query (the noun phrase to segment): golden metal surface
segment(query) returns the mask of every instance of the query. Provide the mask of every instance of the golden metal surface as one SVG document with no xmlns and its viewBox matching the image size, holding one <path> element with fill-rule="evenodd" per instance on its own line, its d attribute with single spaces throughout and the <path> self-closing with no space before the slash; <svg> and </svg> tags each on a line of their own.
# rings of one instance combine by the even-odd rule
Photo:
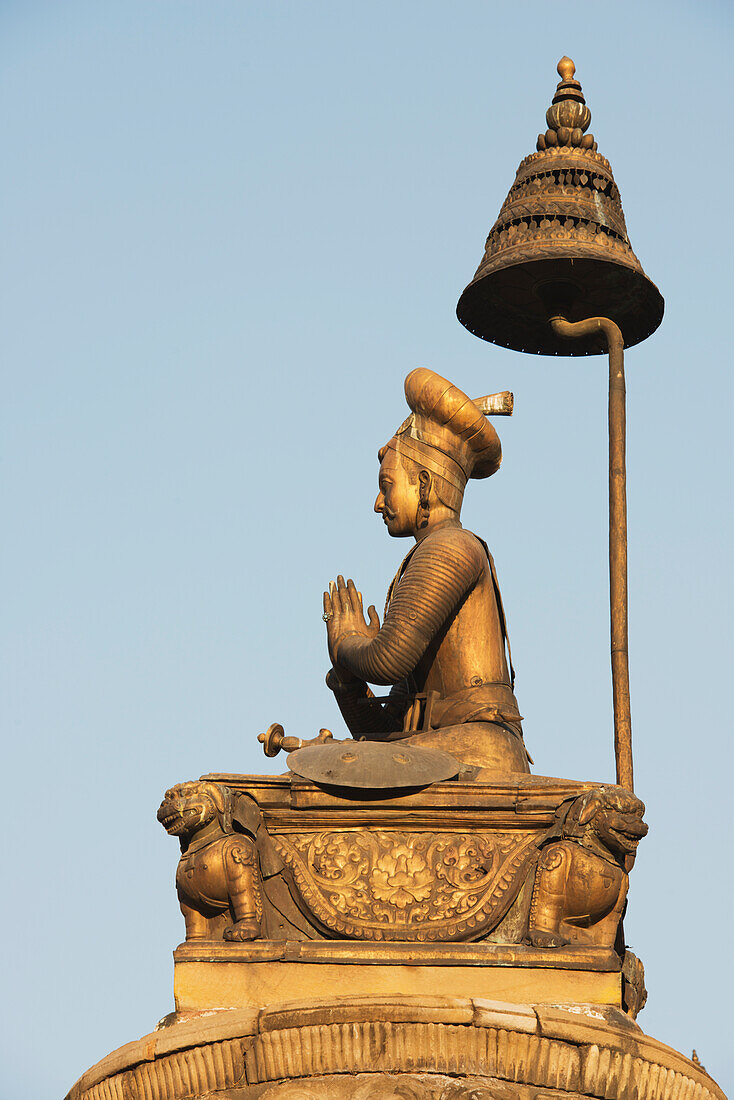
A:
<svg viewBox="0 0 734 1100">
<path fill-rule="evenodd" d="M 332 669 L 327 679 L 352 736 L 384 740 L 402 740 L 448 752 L 481 776 L 528 772 L 528 760 L 522 740 L 521 719 L 514 693 L 504 613 L 493 560 L 484 541 L 461 526 L 460 513 L 465 486 L 470 478 L 485 478 L 496 472 L 501 460 L 501 442 L 483 410 L 497 407 L 507 413 L 511 404 L 506 394 L 472 401 L 458 388 L 428 368 L 419 368 L 407 376 L 404 389 L 411 413 L 380 452 L 379 492 L 375 505 L 392 537 L 412 537 L 416 544 L 404 560 L 390 588 L 382 624 L 373 605 L 364 616 L 362 596 L 352 581 L 339 576 L 324 595 L 324 612 Z M 376 700 L 367 683 L 390 685 L 388 699 Z"/>
<path fill-rule="evenodd" d="M 647 831 L 640 799 L 618 787 L 569 783 L 526 776 L 498 784 L 438 782 L 419 792 L 340 790 L 286 779 L 267 785 L 247 777 L 222 776 L 180 785 L 168 791 L 158 815 L 165 827 L 182 841 L 177 886 L 186 925 L 186 944 L 229 949 L 229 941 L 328 941 L 336 936 L 376 944 L 375 962 L 381 961 L 380 949 L 392 943 L 444 946 L 453 942 L 492 944 L 487 963 L 498 965 L 500 947 L 523 956 L 531 945 L 551 968 L 556 965 L 555 951 L 566 946 L 614 949 L 637 844 Z M 311 751 L 329 753 L 328 745 Z"/>
<path fill-rule="evenodd" d="M 548 129 L 538 137 L 536 152 L 522 160 L 513 185 L 487 238 L 484 256 L 472 280 L 460 297 L 456 316 L 474 335 L 514 350 L 551 355 L 585 355 L 602 353 L 606 348 L 599 332 L 590 332 L 570 345 L 548 326 L 549 315 L 561 313 L 571 322 L 598 315 L 610 317 L 621 329 L 626 347 L 634 346 L 655 331 L 663 317 L 664 302 L 656 286 L 648 279 L 630 245 L 619 193 L 609 161 L 598 153 L 594 136 L 586 133 L 591 117 L 570 59 L 564 57 L 557 67 L 561 80 L 546 118 Z"/>
<path fill-rule="evenodd" d="M 521 162 L 514 184 L 487 239 L 485 255 L 473 279 L 459 299 L 457 317 L 474 335 L 516 350 L 545 354 L 584 355 L 609 351 L 609 534 L 611 649 L 617 782 L 631 791 L 633 786 L 627 623 L 627 540 L 625 442 L 626 425 L 623 350 L 648 337 L 661 323 L 664 305 L 661 294 L 645 274 L 630 245 L 619 193 L 608 161 L 598 153 L 596 140 L 587 132 L 591 117 L 570 57 L 563 57 L 557 66 L 561 79 L 546 117 L 548 129 L 538 137 L 536 152 Z"/>
<path fill-rule="evenodd" d="M 187 941 L 179 945 L 174 952 L 174 962 L 301 962 L 315 965 L 340 963 L 348 966 L 397 965 L 461 967 L 507 967 L 515 969 L 541 969 L 576 970 L 616 974 L 620 972 L 620 959 L 612 949 L 588 945 L 559 947 L 551 951 L 525 944 L 469 943 L 408 943 L 335 940 L 311 941 L 259 941 L 235 943 Z"/>
<path fill-rule="evenodd" d="M 481 538 L 461 528 L 460 511 L 467 481 L 492 475 L 502 460 L 499 440 L 487 416 L 512 413 L 511 392 L 474 399 L 425 367 L 410 373 L 404 386 L 411 413 L 381 451 L 377 504 L 390 535 L 415 540 L 388 592 L 382 624 L 351 581 L 339 576 L 323 597 L 331 667 L 327 681 L 355 741 L 336 741 L 327 728 L 309 740 L 288 736 L 277 722 L 259 737 L 267 757 L 290 751 L 286 776 L 211 775 L 168 789 L 157 817 L 182 846 L 176 879 L 187 939 L 174 952 L 176 1009 L 153 1034 L 120 1049 L 87 1072 L 69 1093 L 69 1100 L 215 1100 L 361 1100 L 409 1095 L 416 1100 L 563 1100 L 569 1096 L 623 1100 L 725 1100 L 703 1067 L 644 1035 L 633 1021 L 646 999 L 643 964 L 625 946 L 621 921 L 638 844 L 645 835 L 644 804 L 633 794 L 627 639 L 624 346 L 645 338 L 662 319 L 662 300 L 632 253 L 612 172 L 588 131 L 591 117 L 569 58 L 561 59 L 559 84 L 536 153 L 522 163 L 476 276 L 459 303 L 460 320 L 480 336 L 519 350 L 590 355 L 608 348 L 610 363 L 610 585 L 617 786 L 529 775 L 504 615 L 493 559 Z M 376 699 L 367 683 L 390 686 L 388 697 Z M 422 789 L 400 783 L 408 774 Z"/>
<path fill-rule="evenodd" d="M 185 923 L 187 940 L 207 940 L 221 938 L 234 941 L 251 940 L 260 937 L 263 912 L 259 865 L 253 839 L 234 829 L 239 809 L 231 790 L 225 786 L 200 781 L 179 784 L 167 791 L 158 812 L 158 819 L 169 834 L 179 837 L 182 852 L 176 875 L 176 889 Z M 246 827 L 246 819 L 241 818 L 240 823 Z"/>
<path fill-rule="evenodd" d="M 561 317 L 553 317 L 550 322 L 552 329 L 562 338 L 572 341 L 582 339 L 592 333 L 602 333 L 607 345 L 609 356 L 608 430 L 609 434 L 609 571 L 610 593 L 610 633 L 616 774 L 617 783 L 631 791 L 633 786 L 632 728 L 629 677 L 628 630 L 627 517 L 626 470 L 626 393 L 622 334 L 618 326 L 607 317 L 594 317 L 573 324 Z"/>
</svg>

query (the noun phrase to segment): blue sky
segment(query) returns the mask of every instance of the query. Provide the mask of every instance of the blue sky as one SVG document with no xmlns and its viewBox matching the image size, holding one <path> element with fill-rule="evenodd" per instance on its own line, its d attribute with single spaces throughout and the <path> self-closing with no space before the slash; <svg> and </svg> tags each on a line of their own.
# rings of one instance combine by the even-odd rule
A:
<svg viewBox="0 0 734 1100">
<path fill-rule="evenodd" d="M 5 3 L 0 8 L 3 258 L 0 293 L 3 379 L 2 711 L 6 738 L 5 965 L 3 1096 L 61 1096 L 83 1070 L 113 1048 L 148 1031 L 172 1006 L 172 949 L 184 936 L 173 884 L 177 850 L 154 818 L 164 788 L 208 771 L 280 771 L 260 754 L 255 735 L 277 719 L 295 736 L 343 729 L 328 690 L 320 592 L 337 571 L 351 574 L 378 608 L 405 545 L 390 540 L 373 512 L 378 448 L 405 416 L 402 379 L 413 366 L 428 365 L 474 394 L 513 389 L 516 416 L 499 424 L 505 464 L 493 480 L 469 486 L 463 519 L 491 544 L 503 588 L 528 744 L 540 774 L 613 779 L 606 578 L 606 368 L 603 360 L 526 357 L 476 341 L 453 315 L 520 160 L 532 150 L 555 87 L 558 57 L 572 55 L 592 112 L 592 130 L 616 173 L 634 249 L 667 300 L 663 327 L 627 356 L 632 701 L 637 785 L 651 827 L 632 877 L 626 938 L 645 962 L 650 1000 L 639 1021 L 651 1035 L 700 1058 L 725 1089 L 734 1082 L 729 1016 L 731 889 L 729 873 L 731 618 L 731 218 L 729 213 L 732 10 L 720 2 L 595 5 L 523 3 L 263 3 L 177 0 Z"/>
</svg>

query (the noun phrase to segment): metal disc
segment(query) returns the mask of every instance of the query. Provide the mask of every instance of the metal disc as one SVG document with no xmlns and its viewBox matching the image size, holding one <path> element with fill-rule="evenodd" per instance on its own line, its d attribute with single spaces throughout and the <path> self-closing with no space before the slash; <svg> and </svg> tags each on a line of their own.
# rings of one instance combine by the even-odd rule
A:
<svg viewBox="0 0 734 1100">
<path fill-rule="evenodd" d="M 461 770 L 461 764 L 449 754 L 436 749 L 405 745 L 400 742 L 387 743 L 370 741 L 336 742 L 309 746 L 293 751 L 287 758 L 288 767 L 296 774 L 319 784 L 360 789 L 378 789 L 422 787 L 451 778 Z"/>
</svg>

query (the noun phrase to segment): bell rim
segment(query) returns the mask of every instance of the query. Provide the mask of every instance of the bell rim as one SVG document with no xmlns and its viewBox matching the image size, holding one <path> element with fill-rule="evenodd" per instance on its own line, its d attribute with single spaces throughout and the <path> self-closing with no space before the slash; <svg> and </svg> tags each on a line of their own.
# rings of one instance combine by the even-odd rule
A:
<svg viewBox="0 0 734 1100">
<path fill-rule="evenodd" d="M 573 281 L 573 263 L 577 263 L 580 277 L 591 267 L 603 281 L 625 272 L 618 283 L 634 306 L 626 309 L 601 300 L 597 308 L 585 307 L 583 293 L 588 288 L 588 280 L 579 277 L 581 300 L 569 313 L 567 320 L 576 321 L 595 316 L 608 317 L 620 326 L 626 348 L 634 347 L 652 335 L 661 324 L 664 313 L 664 299 L 658 288 L 646 274 L 631 249 L 628 257 L 600 257 L 598 248 L 591 244 L 586 248 L 578 242 L 558 243 L 550 248 L 551 256 L 527 259 L 527 247 L 521 264 L 516 256 L 522 255 L 522 245 L 506 249 L 480 268 L 460 296 L 456 309 L 456 317 L 468 331 L 479 338 L 510 350 L 531 354 L 575 357 L 606 354 L 607 349 L 602 337 L 594 336 L 581 340 L 568 341 L 554 334 L 540 298 L 535 302 L 533 311 L 528 312 L 527 303 L 530 297 L 525 286 L 526 302 L 521 310 L 509 308 L 502 301 L 502 276 L 519 269 L 527 281 L 531 283 L 535 275 L 537 287 L 556 280 Z M 568 262 L 569 267 L 563 274 L 558 271 L 558 262 Z"/>
</svg>

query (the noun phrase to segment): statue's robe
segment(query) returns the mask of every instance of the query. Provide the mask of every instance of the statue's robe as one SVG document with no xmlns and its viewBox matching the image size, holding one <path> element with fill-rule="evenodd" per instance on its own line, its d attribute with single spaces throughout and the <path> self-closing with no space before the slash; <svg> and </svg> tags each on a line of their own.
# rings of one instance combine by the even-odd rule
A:
<svg viewBox="0 0 734 1100">
<path fill-rule="evenodd" d="M 502 772 L 528 772 L 528 760 L 522 740 L 521 719 L 515 695 L 504 614 L 493 561 L 485 542 L 456 523 L 439 526 L 421 539 L 406 557 L 389 589 L 382 628 L 372 640 L 355 635 L 345 638 L 339 648 L 339 662 L 359 680 L 341 684 L 335 672 L 327 678 L 353 737 L 401 739 L 445 749 L 467 764 Z M 387 703 L 377 701 L 367 687 L 367 683 L 392 686 Z"/>
</svg>

